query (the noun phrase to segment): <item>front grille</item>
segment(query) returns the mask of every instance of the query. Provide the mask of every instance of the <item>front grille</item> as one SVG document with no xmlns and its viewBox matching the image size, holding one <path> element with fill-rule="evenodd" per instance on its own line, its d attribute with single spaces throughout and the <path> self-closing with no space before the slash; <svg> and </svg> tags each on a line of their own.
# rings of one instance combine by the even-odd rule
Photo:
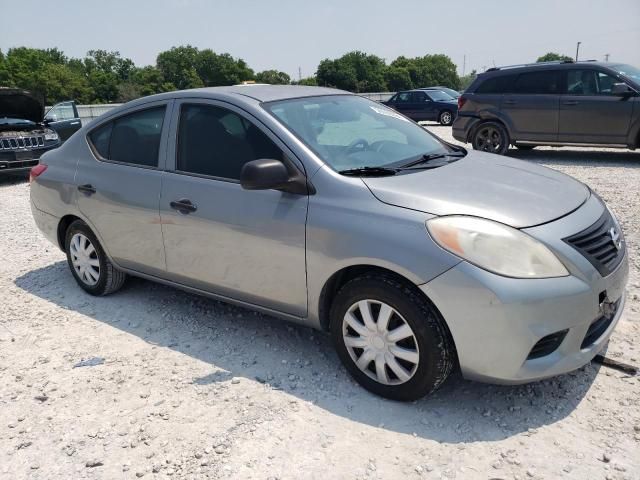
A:
<svg viewBox="0 0 640 480">
<path fill-rule="evenodd" d="M 25 136 L 6 138 L 0 138 L 0 150 L 13 150 L 25 148 L 31 148 L 40 147 L 44 146 L 44 136 L 40 135 L 35 135 L 31 136 Z"/>
<path fill-rule="evenodd" d="M 559 347 L 569 330 L 567 329 L 545 336 L 536 343 L 530 352 L 527 358 L 529 360 L 543 357 L 552 353 Z"/>
<path fill-rule="evenodd" d="M 587 348 L 592 345 L 601 337 L 611 324 L 620 305 L 620 299 L 613 304 L 612 311 L 607 315 L 603 315 L 591 323 L 583 340 L 580 348 L 582 349 Z"/>
<path fill-rule="evenodd" d="M 581 253 L 599 272 L 603 277 L 608 275 L 614 271 L 621 261 L 624 255 L 625 245 L 621 230 L 616 225 L 609 211 L 605 209 L 604 213 L 593 225 L 582 231 L 572 236 L 566 238 L 563 240 Z"/>
</svg>

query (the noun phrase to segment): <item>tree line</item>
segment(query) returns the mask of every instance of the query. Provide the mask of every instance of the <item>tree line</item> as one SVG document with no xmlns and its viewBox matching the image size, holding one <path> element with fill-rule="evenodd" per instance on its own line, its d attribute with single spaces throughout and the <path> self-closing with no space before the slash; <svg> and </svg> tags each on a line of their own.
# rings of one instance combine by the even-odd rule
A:
<svg viewBox="0 0 640 480">
<path fill-rule="evenodd" d="M 317 85 L 338 88 L 358 93 L 382 91 L 393 91 L 437 85 L 458 89 L 465 89 L 476 76 L 475 70 L 461 78 L 457 73 L 457 67 L 447 55 L 432 54 L 411 58 L 400 56 L 388 64 L 383 58 L 360 51 L 349 52 L 339 58 L 322 60 L 313 76 L 293 81 L 287 73 L 273 69 L 256 72 L 242 59 L 228 54 L 186 45 L 171 48 L 158 54 L 155 65 L 139 67 L 130 59 L 122 57 L 118 51 L 90 50 L 84 58 L 70 58 L 57 48 L 39 49 L 24 47 L 10 48 L 5 54 L 0 49 L 0 86 L 21 88 L 43 95 L 48 104 L 73 98 L 82 104 L 124 102 L 143 96 L 175 90 L 202 87 L 232 85 L 248 81 L 259 83 Z M 537 61 L 570 58 L 552 52 L 540 57 Z"/>
</svg>

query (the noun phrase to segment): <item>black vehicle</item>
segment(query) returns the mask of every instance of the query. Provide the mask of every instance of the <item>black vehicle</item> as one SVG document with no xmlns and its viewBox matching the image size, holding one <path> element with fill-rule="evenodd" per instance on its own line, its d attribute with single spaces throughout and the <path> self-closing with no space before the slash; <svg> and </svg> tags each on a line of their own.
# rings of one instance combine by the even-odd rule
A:
<svg viewBox="0 0 640 480">
<path fill-rule="evenodd" d="M 640 146 L 640 69 L 629 65 L 591 61 L 579 62 L 565 61 L 492 68 L 479 75 L 458 100 L 459 114 L 453 126 L 453 136 L 458 140 L 472 143 L 474 149 L 503 155 L 512 144 L 521 149 L 531 149 L 538 145 L 565 146 L 602 146 L 634 149 Z"/>
<path fill-rule="evenodd" d="M 44 116 L 44 102 L 37 96 L 25 90 L 8 88 L 0 88 L 0 173 L 15 173 L 28 170 L 33 166 L 38 164 L 40 156 L 45 152 L 58 147 L 77 130 L 82 126 L 75 103 L 71 101 L 60 103 L 54 106 Z"/>
<path fill-rule="evenodd" d="M 437 121 L 443 125 L 451 125 L 458 111 L 458 105 L 455 99 L 443 91 L 437 90 L 432 90 L 414 89 L 414 90 L 398 92 L 389 100 L 383 103 L 395 109 L 415 121 Z"/>
</svg>

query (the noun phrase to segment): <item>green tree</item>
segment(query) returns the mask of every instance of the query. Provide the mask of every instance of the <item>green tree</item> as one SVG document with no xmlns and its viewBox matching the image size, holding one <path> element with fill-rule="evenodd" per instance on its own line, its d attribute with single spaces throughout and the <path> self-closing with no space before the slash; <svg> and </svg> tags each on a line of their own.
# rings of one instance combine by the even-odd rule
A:
<svg viewBox="0 0 640 480">
<path fill-rule="evenodd" d="M 359 51 L 354 51 L 348 53 L 337 59 L 332 60 L 326 59 L 320 62 L 317 72 L 317 78 L 318 84 L 348 90 L 355 92 L 367 92 L 382 91 L 386 90 L 385 73 L 386 69 L 386 65 L 383 59 L 374 55 L 370 55 Z"/>
<path fill-rule="evenodd" d="M 387 85 L 387 89 L 391 91 L 407 90 L 413 88 L 413 85 L 409 71 L 407 68 L 401 67 L 389 66 L 385 73 L 385 77 Z"/>
<path fill-rule="evenodd" d="M 166 81 L 171 83 L 179 89 L 185 89 L 202 87 L 204 84 L 196 70 L 196 66 L 199 52 L 197 48 L 189 45 L 184 46 L 173 47 L 169 50 L 161 52 L 157 57 L 157 67 Z"/>
<path fill-rule="evenodd" d="M 132 81 L 137 86 L 140 96 L 144 96 L 171 91 L 176 90 L 176 86 L 170 82 L 167 82 L 162 73 L 158 68 L 151 66 L 147 66 L 145 67 L 136 69 L 132 75 Z"/>
<path fill-rule="evenodd" d="M 411 84 L 413 88 L 425 87 L 438 85 L 455 89 L 459 88 L 460 83 L 460 79 L 457 73 L 457 67 L 448 56 L 440 54 L 435 54 L 412 58 L 408 58 L 401 56 L 395 59 L 390 65 L 391 68 L 396 68 L 405 69 L 408 73 L 411 80 Z"/>
<path fill-rule="evenodd" d="M 574 59 L 573 58 L 566 55 L 561 54 L 553 52 L 549 52 L 544 55 L 540 57 L 535 61 L 538 62 L 561 61 L 571 61 Z"/>
<path fill-rule="evenodd" d="M 196 53 L 194 66 L 196 71 L 204 86 L 222 86 L 238 84 L 244 81 L 254 79 L 254 74 L 253 70 L 249 68 L 245 61 L 241 59 L 236 59 L 227 53 L 217 54 L 209 49 L 205 49 Z"/>
<path fill-rule="evenodd" d="M 291 83 L 295 85 L 313 86 L 317 86 L 318 85 L 317 78 L 314 76 L 310 77 L 306 77 L 301 79 L 297 81 L 292 81 Z"/>
<path fill-rule="evenodd" d="M 271 84 L 278 85 L 283 85 L 290 84 L 291 80 L 290 76 L 286 73 L 281 71 L 273 70 L 264 70 L 266 71 L 258 72 L 255 76 L 256 82 L 261 83 Z"/>
</svg>

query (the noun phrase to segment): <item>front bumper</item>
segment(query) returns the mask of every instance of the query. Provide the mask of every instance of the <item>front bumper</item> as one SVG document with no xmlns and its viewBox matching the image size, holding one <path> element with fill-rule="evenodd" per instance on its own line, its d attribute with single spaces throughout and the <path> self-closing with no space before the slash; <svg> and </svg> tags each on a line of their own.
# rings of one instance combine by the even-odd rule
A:
<svg viewBox="0 0 640 480">
<path fill-rule="evenodd" d="M 590 225 L 598 219 L 604 207 L 593 195 L 582 208 L 564 218 L 526 231 L 552 248 L 570 271 L 570 276 L 545 279 L 516 279 L 499 276 L 465 262 L 461 263 L 430 282 L 421 286 L 422 291 L 434 302 L 446 320 L 455 342 L 462 373 L 466 378 L 494 383 L 511 384 L 524 383 L 553 376 L 574 370 L 589 362 L 604 346 L 620 318 L 624 309 L 625 289 L 628 277 L 627 253 L 616 270 L 603 278 L 584 257 L 561 239 Z M 592 323 L 602 317 L 602 299 L 612 302 L 619 301 L 616 311 L 609 314 L 610 322 L 604 331 L 593 341 L 582 347 L 583 342 Z M 567 333 L 554 351 L 538 358 L 528 358 L 537 342 L 547 336 L 567 329 Z"/>
<path fill-rule="evenodd" d="M 29 170 L 34 166 L 38 164 L 41 156 L 46 152 L 59 147 L 60 143 L 59 142 L 51 145 L 33 149 L 7 150 L 0 151 L 0 174 L 5 173 L 15 173 Z"/>
</svg>

